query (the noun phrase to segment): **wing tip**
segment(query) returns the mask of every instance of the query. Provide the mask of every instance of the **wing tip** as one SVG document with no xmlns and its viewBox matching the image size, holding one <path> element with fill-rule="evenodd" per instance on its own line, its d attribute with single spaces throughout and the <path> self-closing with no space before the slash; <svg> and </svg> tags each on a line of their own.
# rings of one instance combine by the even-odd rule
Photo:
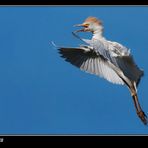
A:
<svg viewBox="0 0 148 148">
<path fill-rule="evenodd" d="M 136 83 L 137 88 L 139 84 L 140 83 L 141 79 L 144 75 L 144 70 L 140 70 L 141 72 L 141 73 Z"/>
</svg>

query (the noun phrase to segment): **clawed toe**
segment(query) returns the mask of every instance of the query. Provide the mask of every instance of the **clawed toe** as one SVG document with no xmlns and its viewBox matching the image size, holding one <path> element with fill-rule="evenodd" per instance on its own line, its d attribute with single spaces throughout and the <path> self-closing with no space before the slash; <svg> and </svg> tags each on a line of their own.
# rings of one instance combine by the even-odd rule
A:
<svg viewBox="0 0 148 148">
<path fill-rule="evenodd" d="M 144 124 L 147 125 L 148 122 L 146 114 L 142 111 L 138 112 L 137 113 L 137 114 Z"/>
</svg>

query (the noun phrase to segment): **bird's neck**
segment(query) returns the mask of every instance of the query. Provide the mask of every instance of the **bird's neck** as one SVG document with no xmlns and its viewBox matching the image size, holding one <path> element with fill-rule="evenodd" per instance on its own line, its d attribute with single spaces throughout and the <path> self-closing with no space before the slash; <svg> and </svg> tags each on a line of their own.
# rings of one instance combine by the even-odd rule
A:
<svg viewBox="0 0 148 148">
<path fill-rule="evenodd" d="M 101 28 L 103 27 L 99 28 L 93 32 L 92 40 L 93 39 L 99 39 L 103 38 L 103 28 Z"/>
</svg>

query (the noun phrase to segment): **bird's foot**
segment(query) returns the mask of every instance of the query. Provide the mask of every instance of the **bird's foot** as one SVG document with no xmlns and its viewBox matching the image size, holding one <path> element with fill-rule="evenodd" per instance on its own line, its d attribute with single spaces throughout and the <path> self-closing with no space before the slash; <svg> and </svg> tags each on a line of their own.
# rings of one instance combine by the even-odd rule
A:
<svg viewBox="0 0 148 148">
<path fill-rule="evenodd" d="M 137 113 L 137 114 L 144 124 L 147 125 L 148 122 L 146 114 L 142 111 L 138 112 Z"/>
</svg>

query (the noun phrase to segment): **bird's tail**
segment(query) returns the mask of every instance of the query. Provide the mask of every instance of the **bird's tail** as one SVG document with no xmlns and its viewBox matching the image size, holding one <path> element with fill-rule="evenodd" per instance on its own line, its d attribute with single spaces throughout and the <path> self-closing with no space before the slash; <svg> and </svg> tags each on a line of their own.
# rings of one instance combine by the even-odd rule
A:
<svg viewBox="0 0 148 148">
<path fill-rule="evenodd" d="M 146 114 L 144 113 L 142 109 L 138 100 L 138 97 L 136 92 L 132 93 L 132 96 L 136 110 L 138 116 L 145 125 L 147 125 L 148 122 Z"/>
</svg>

